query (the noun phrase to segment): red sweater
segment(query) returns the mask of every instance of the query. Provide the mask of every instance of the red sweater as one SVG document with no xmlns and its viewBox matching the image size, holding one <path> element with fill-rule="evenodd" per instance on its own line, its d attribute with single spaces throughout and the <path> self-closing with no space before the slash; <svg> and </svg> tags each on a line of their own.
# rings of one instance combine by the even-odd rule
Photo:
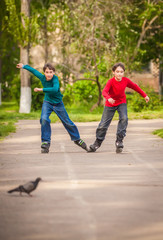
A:
<svg viewBox="0 0 163 240">
<path fill-rule="evenodd" d="M 104 89 L 103 90 L 102 94 L 106 100 L 105 105 L 106 106 L 111 107 L 116 106 L 123 103 L 127 103 L 126 102 L 125 88 L 127 87 L 132 89 L 139 93 L 142 97 L 146 97 L 147 96 L 145 92 L 136 84 L 134 83 L 129 79 L 125 77 L 123 77 L 121 81 L 117 81 L 114 77 L 109 80 L 108 81 Z M 109 98 L 113 98 L 115 101 L 115 103 L 113 104 L 109 103 L 108 100 Z"/>
</svg>

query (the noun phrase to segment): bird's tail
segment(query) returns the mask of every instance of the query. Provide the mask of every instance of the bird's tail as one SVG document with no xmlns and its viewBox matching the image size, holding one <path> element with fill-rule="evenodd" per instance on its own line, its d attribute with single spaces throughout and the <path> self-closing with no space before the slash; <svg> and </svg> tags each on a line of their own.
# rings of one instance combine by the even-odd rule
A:
<svg viewBox="0 0 163 240">
<path fill-rule="evenodd" d="M 20 192 L 20 188 L 18 187 L 16 188 L 15 188 L 11 190 L 8 191 L 8 193 L 16 192 Z"/>
</svg>

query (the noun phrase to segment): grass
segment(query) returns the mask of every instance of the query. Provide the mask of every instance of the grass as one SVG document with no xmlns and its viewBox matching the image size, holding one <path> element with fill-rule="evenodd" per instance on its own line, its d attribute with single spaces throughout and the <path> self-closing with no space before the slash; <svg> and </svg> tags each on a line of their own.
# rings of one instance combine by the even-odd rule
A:
<svg viewBox="0 0 163 240">
<path fill-rule="evenodd" d="M 19 106 L 14 102 L 3 102 L 1 106 L 0 107 L 0 140 L 4 138 L 6 136 L 11 132 L 15 132 L 16 130 L 15 122 L 19 121 L 17 120 L 28 119 L 39 119 L 40 115 L 40 112 L 33 112 L 29 114 L 20 113 L 18 112 Z"/>
<path fill-rule="evenodd" d="M 157 129 L 159 130 L 155 130 L 153 133 L 153 134 L 158 136 L 162 138 L 163 138 L 163 129 Z"/>
<path fill-rule="evenodd" d="M 1 123 L 0 128 L 0 139 L 6 136 L 11 132 L 15 132 L 16 127 L 15 126 L 13 122 L 9 122 L 5 123 Z"/>
<path fill-rule="evenodd" d="M 19 113 L 19 106 L 14 102 L 3 102 L 1 106 L 0 107 L 0 139 L 2 139 L 6 136 L 11 132 L 15 132 L 16 130 L 15 122 L 19 120 L 28 119 L 40 119 L 41 111 L 32 112 L 28 114 L 23 113 Z M 103 110 L 103 107 L 99 107 L 97 108 L 92 112 L 90 112 L 90 106 L 74 106 L 68 107 L 67 105 L 66 109 L 68 113 L 71 120 L 75 122 L 85 122 L 98 121 L 98 123 L 101 119 L 102 114 Z M 133 112 L 128 106 L 128 114 L 129 120 L 134 119 L 152 119 L 163 118 L 163 107 L 158 110 L 153 111 Z M 50 118 L 51 118 L 51 122 L 54 123 L 58 121 L 60 121 L 56 115 L 57 114 L 52 114 Z M 113 120 L 117 120 L 118 118 L 118 114 L 116 113 L 113 119 Z"/>
</svg>

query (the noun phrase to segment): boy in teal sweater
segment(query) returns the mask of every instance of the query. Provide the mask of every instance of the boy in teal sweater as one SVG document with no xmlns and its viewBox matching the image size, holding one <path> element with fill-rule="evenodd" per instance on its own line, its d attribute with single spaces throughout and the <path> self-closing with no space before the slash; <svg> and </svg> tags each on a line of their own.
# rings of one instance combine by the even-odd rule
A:
<svg viewBox="0 0 163 240">
<path fill-rule="evenodd" d="M 69 117 L 62 101 L 63 96 L 60 91 L 59 81 L 57 76 L 53 74 L 55 74 L 55 68 L 49 63 L 45 64 L 43 68 L 44 74 L 41 73 L 28 65 L 23 65 L 22 63 L 18 63 L 20 64 L 17 64 L 17 68 L 22 68 L 27 70 L 33 74 L 38 78 L 39 78 L 43 86 L 43 88 L 35 88 L 34 91 L 37 92 L 43 92 L 46 94 L 45 95 L 42 107 L 42 111 L 40 120 L 41 128 L 41 142 L 42 140 L 41 148 L 41 152 L 44 153 L 48 153 L 51 141 L 51 129 L 50 122 L 51 122 L 49 118 L 53 110 L 55 112 L 60 119 L 65 128 L 69 134 L 73 142 L 85 150 L 88 151 L 86 143 L 80 138 L 80 135 L 78 130 L 75 124 L 71 121 Z"/>
</svg>

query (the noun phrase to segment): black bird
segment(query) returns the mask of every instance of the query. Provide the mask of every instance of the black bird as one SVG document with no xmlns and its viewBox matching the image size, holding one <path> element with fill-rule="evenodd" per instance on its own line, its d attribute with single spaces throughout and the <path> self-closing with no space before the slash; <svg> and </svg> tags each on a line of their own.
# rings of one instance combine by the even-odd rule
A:
<svg viewBox="0 0 163 240">
<path fill-rule="evenodd" d="M 17 192 L 21 193 L 20 194 L 21 196 L 22 192 L 26 193 L 30 196 L 32 196 L 30 193 L 36 189 L 38 185 L 39 181 L 43 180 L 39 177 L 38 179 L 37 177 L 35 181 L 32 181 L 26 183 L 26 184 L 18 186 L 18 187 L 8 191 L 8 193 Z"/>
</svg>

